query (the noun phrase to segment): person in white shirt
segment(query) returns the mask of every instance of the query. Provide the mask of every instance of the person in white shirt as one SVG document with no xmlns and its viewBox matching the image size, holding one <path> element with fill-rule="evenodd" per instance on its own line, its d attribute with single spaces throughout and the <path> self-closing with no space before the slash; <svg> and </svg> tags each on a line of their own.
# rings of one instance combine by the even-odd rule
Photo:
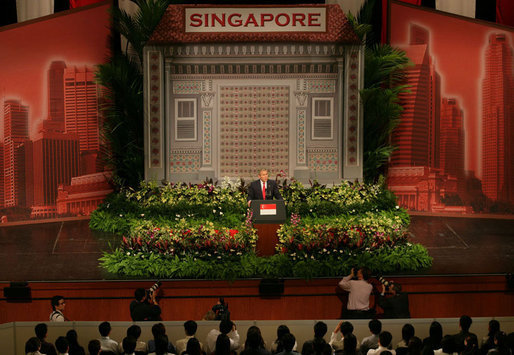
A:
<svg viewBox="0 0 514 355">
<path fill-rule="evenodd" d="M 219 325 L 219 329 L 212 329 L 208 334 L 206 339 L 207 353 L 209 354 L 215 352 L 216 348 L 216 342 L 219 334 L 223 334 L 227 335 L 230 341 L 230 347 L 231 351 L 237 351 L 240 346 L 239 342 L 240 338 L 235 325 L 232 321 L 228 320 L 221 320 Z"/>
<path fill-rule="evenodd" d="M 382 323 L 376 319 L 372 319 L 368 324 L 369 329 L 371 333 L 371 336 L 366 337 L 362 340 L 360 348 L 360 352 L 362 355 L 366 355 L 369 349 L 375 349 L 378 347 L 379 335 L 382 329 Z"/>
<path fill-rule="evenodd" d="M 189 320 L 184 323 L 184 329 L 186 337 L 182 339 L 177 340 L 176 345 L 176 349 L 177 355 L 181 355 L 186 349 L 189 339 L 194 338 L 197 328 L 197 324 L 194 320 Z M 203 349 L 203 346 L 201 342 L 200 344 L 200 348 Z"/>
<path fill-rule="evenodd" d="M 66 319 L 63 313 L 65 308 L 65 301 L 63 296 L 55 295 L 57 296 L 53 296 L 51 300 L 51 304 L 53 311 L 50 315 L 49 320 L 55 322 L 64 322 Z"/>
<path fill-rule="evenodd" d="M 344 348 L 344 338 L 348 335 L 353 333 L 354 327 L 350 322 L 346 321 L 341 321 L 336 327 L 332 333 L 330 339 L 329 344 L 334 351 L 342 351 Z M 340 338 L 338 334 L 338 333 L 340 333 Z"/>
<path fill-rule="evenodd" d="M 369 274 L 369 270 L 366 268 L 361 268 L 356 271 L 353 267 L 351 273 L 339 282 L 339 286 L 344 290 L 349 292 L 347 307 L 345 318 L 355 319 L 362 318 L 368 318 L 372 316 L 373 310 L 370 310 L 369 303 L 370 296 L 373 289 L 373 286 L 368 282 Z"/>
<path fill-rule="evenodd" d="M 389 349 L 392 339 L 392 335 L 389 331 L 384 331 L 379 334 L 379 345 L 377 349 L 370 349 L 367 353 L 367 355 L 378 355 L 383 352 L 385 351 L 389 351 L 392 355 L 396 355 L 396 354 L 395 350 L 393 350 Z"/>
<path fill-rule="evenodd" d="M 99 330 L 101 337 L 99 340 L 101 345 L 101 350 L 104 351 L 110 351 L 116 354 L 119 354 L 119 345 L 116 341 L 109 338 L 109 335 L 111 331 L 111 326 L 109 322 L 102 322 L 99 326 Z"/>
</svg>

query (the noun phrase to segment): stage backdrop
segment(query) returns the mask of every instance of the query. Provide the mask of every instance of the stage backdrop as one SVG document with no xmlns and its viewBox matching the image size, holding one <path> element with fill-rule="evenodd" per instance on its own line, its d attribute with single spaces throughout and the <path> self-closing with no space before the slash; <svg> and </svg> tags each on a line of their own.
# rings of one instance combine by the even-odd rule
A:
<svg viewBox="0 0 514 355">
<path fill-rule="evenodd" d="M 484 22 L 446 14 L 431 10 L 425 10 L 393 1 L 390 6 L 390 43 L 404 50 L 414 65 L 406 71 L 406 82 L 410 87 L 410 92 L 400 97 L 404 108 L 400 123 L 392 137 L 393 144 L 399 148 L 393 153 L 388 174 L 389 186 L 399 198 L 400 205 L 416 211 L 475 213 L 514 213 L 514 87 L 513 63 L 514 31 L 510 28 L 500 27 Z"/>
<path fill-rule="evenodd" d="M 2 223 L 23 219 L 50 218 L 60 216 L 88 215 L 111 190 L 108 180 L 110 175 L 104 168 L 105 147 L 100 137 L 99 125 L 102 119 L 99 108 L 102 98 L 102 91 L 94 79 L 95 65 L 105 61 L 108 56 L 109 12 L 110 1 L 99 4 L 50 16 L 25 24 L 10 26 L 0 31 L 0 94 L 2 107 L 0 133 L 0 215 Z"/>
</svg>

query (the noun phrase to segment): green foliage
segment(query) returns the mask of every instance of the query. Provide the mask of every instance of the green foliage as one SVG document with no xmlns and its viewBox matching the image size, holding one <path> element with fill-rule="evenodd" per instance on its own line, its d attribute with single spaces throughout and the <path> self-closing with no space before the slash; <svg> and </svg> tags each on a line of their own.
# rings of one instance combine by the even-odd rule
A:
<svg viewBox="0 0 514 355">
<path fill-rule="evenodd" d="M 105 89 L 104 97 L 105 101 L 101 103 L 104 120 L 101 130 L 103 140 L 108 143 L 108 150 L 107 163 L 114 171 L 113 181 L 118 187 L 125 186 L 137 187 L 139 183 L 144 177 L 144 139 L 143 134 L 144 129 L 143 79 L 142 68 L 143 48 L 162 16 L 169 2 L 165 0 L 137 0 L 139 8 L 134 16 L 129 15 L 115 6 L 112 11 L 112 18 L 113 28 L 127 39 L 127 48 L 123 51 L 113 50 L 111 57 L 106 64 L 99 65 L 96 75 L 96 79 Z M 137 55 L 132 58 L 128 53 L 129 45 Z"/>
</svg>

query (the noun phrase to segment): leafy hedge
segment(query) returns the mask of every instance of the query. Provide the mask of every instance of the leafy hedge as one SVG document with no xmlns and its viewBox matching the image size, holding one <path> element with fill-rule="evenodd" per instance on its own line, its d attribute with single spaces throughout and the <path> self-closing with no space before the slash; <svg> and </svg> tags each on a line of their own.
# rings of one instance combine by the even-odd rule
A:
<svg viewBox="0 0 514 355">
<path fill-rule="evenodd" d="M 139 190 L 127 190 L 112 195 L 91 215 L 90 228 L 120 234 L 120 243 L 113 251 L 105 252 L 101 260 L 102 267 L 115 274 L 136 277 L 229 279 L 251 277 L 298 277 L 337 276 L 346 273 L 352 267 L 358 265 L 366 266 L 375 272 L 414 271 L 429 267 L 432 260 L 423 246 L 410 244 L 407 237 L 408 213 L 396 206 L 394 196 L 381 185 L 369 185 L 345 182 L 330 188 L 314 183 L 307 188 L 297 181 L 280 183 L 281 192 L 286 202 L 287 214 L 292 217 L 282 225 L 278 232 L 277 254 L 268 258 L 257 257 L 255 253 L 257 234 L 251 223 L 251 215 L 246 206 L 245 185 L 243 181 L 232 182 L 226 180 L 220 185 L 209 183 L 195 185 L 171 184 L 160 186 L 143 182 Z"/>
</svg>

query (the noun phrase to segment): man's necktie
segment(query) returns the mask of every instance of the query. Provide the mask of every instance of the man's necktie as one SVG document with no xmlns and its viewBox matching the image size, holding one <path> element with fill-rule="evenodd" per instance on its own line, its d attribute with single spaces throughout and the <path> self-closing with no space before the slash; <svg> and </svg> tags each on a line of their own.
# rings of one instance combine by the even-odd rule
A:
<svg viewBox="0 0 514 355">
<path fill-rule="evenodd" d="M 266 189 L 265 185 L 267 184 L 263 183 L 262 188 L 263 201 L 264 200 L 266 199 L 265 195 L 266 197 Z"/>
</svg>

